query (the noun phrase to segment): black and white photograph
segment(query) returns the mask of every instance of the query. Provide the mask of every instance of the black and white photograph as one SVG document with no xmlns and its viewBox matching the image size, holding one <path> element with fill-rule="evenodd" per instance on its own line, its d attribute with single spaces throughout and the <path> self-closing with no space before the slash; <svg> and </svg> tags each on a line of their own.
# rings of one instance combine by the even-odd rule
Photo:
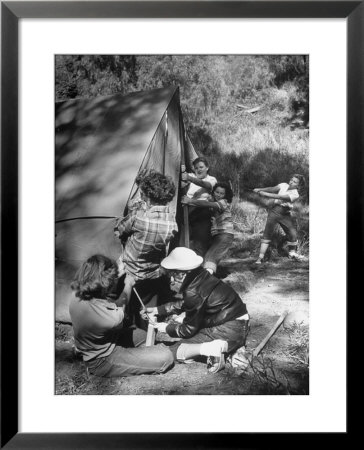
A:
<svg viewBox="0 0 364 450">
<path fill-rule="evenodd" d="M 174 55 L 56 54 L 54 58 L 55 98 L 55 395 L 309 395 L 309 259 L 310 255 L 309 204 L 309 54 L 205 55 Z"/>
</svg>

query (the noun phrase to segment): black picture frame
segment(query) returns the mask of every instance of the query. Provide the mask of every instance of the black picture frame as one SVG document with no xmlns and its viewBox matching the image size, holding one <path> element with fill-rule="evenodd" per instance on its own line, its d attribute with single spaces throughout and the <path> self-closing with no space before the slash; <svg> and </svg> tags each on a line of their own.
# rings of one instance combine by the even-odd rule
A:
<svg viewBox="0 0 364 450">
<path fill-rule="evenodd" d="M 17 449 L 114 448 L 241 448 L 260 446 L 262 439 L 269 441 L 272 435 L 251 433 L 242 437 L 240 433 L 193 434 L 147 433 L 18 433 L 18 302 L 18 181 L 18 43 L 18 21 L 23 18 L 270 18 L 347 18 L 347 72 L 348 76 L 347 97 L 347 173 L 348 177 L 347 202 L 347 244 L 348 248 L 347 269 L 347 300 L 357 292 L 361 292 L 359 281 L 363 273 L 363 259 L 354 256 L 363 253 L 362 237 L 363 233 L 363 183 L 360 178 L 363 172 L 364 124 L 364 1 L 207 1 L 186 2 L 180 1 L 141 1 L 49 2 L 45 1 L 31 2 L 1 2 L 1 227 L 2 231 L 1 250 L 1 448 Z M 290 436 L 280 436 L 280 445 L 289 442 Z M 309 437 L 308 433 L 300 439 L 300 445 Z M 334 438 L 348 437 L 348 432 Z M 242 420 L 247 412 L 242 407 Z"/>
</svg>

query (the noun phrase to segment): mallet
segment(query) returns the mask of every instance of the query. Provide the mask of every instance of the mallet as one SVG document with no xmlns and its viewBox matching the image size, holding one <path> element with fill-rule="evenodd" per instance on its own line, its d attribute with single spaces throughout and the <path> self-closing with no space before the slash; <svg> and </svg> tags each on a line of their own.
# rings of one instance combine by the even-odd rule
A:
<svg viewBox="0 0 364 450">
<path fill-rule="evenodd" d="M 269 340 L 274 334 L 278 329 L 288 314 L 288 311 L 283 312 L 275 324 L 269 332 L 261 342 L 253 351 L 253 356 L 258 356 L 260 352 L 265 346 Z"/>
<path fill-rule="evenodd" d="M 156 333 L 155 332 L 155 328 L 149 322 L 148 325 L 146 341 L 146 346 L 153 346 L 155 342 L 155 337 Z M 134 287 L 133 289 L 143 309 L 146 310 L 146 308 L 138 293 Z M 147 316 L 150 321 L 150 318 L 148 314 L 146 313 Z"/>
</svg>

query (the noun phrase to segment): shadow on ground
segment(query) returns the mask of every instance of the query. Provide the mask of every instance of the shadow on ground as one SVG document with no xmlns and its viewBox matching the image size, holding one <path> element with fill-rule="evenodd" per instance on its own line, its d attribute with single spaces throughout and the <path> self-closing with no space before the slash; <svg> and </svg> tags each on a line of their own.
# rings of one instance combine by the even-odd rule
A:
<svg viewBox="0 0 364 450">
<path fill-rule="evenodd" d="M 75 357 L 72 350 L 72 326 L 56 323 L 56 338 L 55 357 L 56 371 L 55 394 L 61 395 L 230 395 L 307 395 L 309 383 L 308 344 L 308 329 L 304 331 L 305 347 L 302 343 L 302 334 L 292 334 L 290 330 L 280 327 L 264 348 L 258 357 L 253 357 L 252 352 L 264 338 L 284 311 L 302 311 L 308 315 L 309 297 L 308 277 L 309 273 L 308 262 L 296 262 L 283 258 L 278 258 L 256 269 L 251 258 L 225 260 L 217 275 L 237 290 L 246 304 L 251 318 L 249 335 L 247 340 L 246 351 L 250 364 L 244 372 L 227 365 L 219 374 L 208 374 L 205 362 L 196 362 L 188 365 L 177 364 L 167 373 L 160 375 L 145 375 L 114 379 L 102 379 L 88 374 L 82 361 Z M 160 334 L 156 337 L 161 342 L 166 339 L 166 335 Z"/>
</svg>

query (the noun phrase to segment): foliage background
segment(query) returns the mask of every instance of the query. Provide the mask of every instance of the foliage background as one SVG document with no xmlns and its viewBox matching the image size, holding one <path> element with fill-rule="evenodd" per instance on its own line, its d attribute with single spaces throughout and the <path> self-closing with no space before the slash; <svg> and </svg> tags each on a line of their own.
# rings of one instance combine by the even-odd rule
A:
<svg viewBox="0 0 364 450">
<path fill-rule="evenodd" d="M 159 55 L 152 56 L 92 55 L 57 55 L 55 62 L 55 95 L 57 101 L 82 97 L 91 97 L 152 89 L 174 84 L 180 86 L 180 98 L 187 131 L 197 152 L 210 160 L 210 172 L 220 180 L 229 180 L 238 199 L 247 197 L 246 189 L 274 185 L 287 180 L 292 173 L 303 173 L 309 183 L 309 57 L 304 55 L 216 56 L 193 55 L 189 56 Z M 304 201 L 308 203 L 308 190 Z"/>
</svg>

